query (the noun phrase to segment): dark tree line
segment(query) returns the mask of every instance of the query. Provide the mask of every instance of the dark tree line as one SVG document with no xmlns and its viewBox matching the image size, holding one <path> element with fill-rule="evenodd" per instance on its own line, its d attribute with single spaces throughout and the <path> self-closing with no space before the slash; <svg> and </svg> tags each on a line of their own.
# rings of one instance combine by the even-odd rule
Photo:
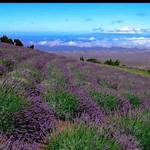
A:
<svg viewBox="0 0 150 150">
<path fill-rule="evenodd" d="M 111 59 L 107 60 L 103 63 L 108 65 L 119 66 L 120 65 L 120 61 L 118 59 L 114 61 Z"/>
<path fill-rule="evenodd" d="M 120 61 L 118 59 L 116 60 L 108 59 L 110 60 L 107 60 L 103 63 L 105 64 L 115 66 L 119 66 L 120 65 Z M 85 61 L 90 62 L 97 63 L 101 64 L 102 63 L 98 60 L 94 58 L 90 58 Z M 80 58 L 81 61 L 84 61 L 84 57 L 82 55 Z"/>
<path fill-rule="evenodd" d="M 0 38 L 1 42 L 3 42 L 11 44 L 18 46 L 23 46 L 23 43 L 18 39 L 14 39 L 13 41 L 10 37 L 9 39 L 6 35 L 4 35 Z"/>
<path fill-rule="evenodd" d="M 23 47 L 24 46 L 22 42 L 20 41 L 22 40 L 17 39 L 11 40 L 13 39 L 9 38 L 5 35 L 4 34 L 1 38 L 0 36 L 0 41 L 6 43 L 7 43 L 18 46 L 22 46 Z M 34 45 L 31 45 L 26 48 L 30 48 L 34 49 Z"/>
</svg>

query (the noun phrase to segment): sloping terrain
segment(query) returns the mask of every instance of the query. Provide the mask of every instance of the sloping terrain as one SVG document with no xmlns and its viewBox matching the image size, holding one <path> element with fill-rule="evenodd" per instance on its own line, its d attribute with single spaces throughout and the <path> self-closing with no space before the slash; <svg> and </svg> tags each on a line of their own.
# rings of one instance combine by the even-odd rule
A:
<svg viewBox="0 0 150 150">
<path fill-rule="evenodd" d="M 105 66 L 100 64 L 96 64 L 88 62 L 82 62 L 58 55 L 12 45 L 0 43 L 0 128 L 0 149 L 5 150 L 90 150 L 149 150 L 150 146 L 150 77 L 146 77 L 139 75 L 126 72 L 120 69 Z"/>
<path fill-rule="evenodd" d="M 86 51 L 79 50 L 78 51 L 73 49 L 69 51 L 62 51 L 64 50 L 57 52 L 64 55 L 75 59 L 79 59 L 80 56 L 83 56 L 85 58 L 95 58 L 101 61 L 102 62 L 106 61 L 106 60 L 111 58 L 112 59 L 118 59 L 120 60 L 122 64 L 127 65 L 127 66 L 142 69 L 149 70 L 150 68 L 150 51 L 146 51 L 145 49 L 139 50 L 131 49 L 121 50 L 121 48 L 117 50 L 115 48 L 111 48 L 104 50 L 102 49 L 104 48 L 100 48 L 97 50 L 93 50 L 95 49 L 89 50 L 84 50 Z"/>
</svg>

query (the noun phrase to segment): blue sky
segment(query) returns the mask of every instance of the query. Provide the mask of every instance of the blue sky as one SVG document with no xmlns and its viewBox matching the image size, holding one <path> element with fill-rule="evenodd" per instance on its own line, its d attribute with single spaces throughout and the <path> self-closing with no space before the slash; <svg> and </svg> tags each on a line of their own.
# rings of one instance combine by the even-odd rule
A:
<svg viewBox="0 0 150 150">
<path fill-rule="evenodd" d="M 19 3 L 0 3 L 0 31 L 3 32 L 128 32 L 126 33 L 133 32 L 150 32 L 150 3 L 109 3 L 69 3 L 71 4 L 65 3 Z"/>
</svg>

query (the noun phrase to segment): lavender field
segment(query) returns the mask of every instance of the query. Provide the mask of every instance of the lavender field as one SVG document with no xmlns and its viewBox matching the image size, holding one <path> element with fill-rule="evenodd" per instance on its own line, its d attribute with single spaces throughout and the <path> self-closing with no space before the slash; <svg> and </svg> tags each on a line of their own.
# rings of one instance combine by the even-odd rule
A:
<svg viewBox="0 0 150 150">
<path fill-rule="evenodd" d="M 3 43 L 0 43 L 0 149 L 3 150 L 150 150 L 150 76 L 146 76 L 127 72 L 110 66 L 72 59 L 69 57 L 65 57 L 58 54 L 42 52 L 41 51 Z"/>
</svg>

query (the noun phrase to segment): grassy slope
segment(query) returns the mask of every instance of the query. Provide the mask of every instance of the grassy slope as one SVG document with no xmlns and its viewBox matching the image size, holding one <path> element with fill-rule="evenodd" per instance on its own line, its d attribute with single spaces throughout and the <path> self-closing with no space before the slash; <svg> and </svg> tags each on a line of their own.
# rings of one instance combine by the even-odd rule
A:
<svg viewBox="0 0 150 150">
<path fill-rule="evenodd" d="M 102 64 L 103 66 L 108 67 L 119 69 L 119 70 L 134 74 L 141 75 L 145 77 L 150 77 L 150 73 L 146 70 L 136 68 L 132 68 L 124 66 L 118 66 L 120 67 L 116 66 L 113 66 Z"/>
<path fill-rule="evenodd" d="M 85 62 L 82 66 L 80 61 L 74 63 L 68 58 L 64 58 L 57 55 L 24 48 L 0 43 L 0 56 L 2 52 L 3 58 L 11 58 L 17 61 L 16 63 L 17 65 L 12 72 L 8 72 L 11 78 L 13 73 L 19 68 L 22 69 L 21 63 L 24 61 L 28 69 L 25 69 L 26 73 L 17 76 L 13 74 L 16 77 L 21 78 L 24 82 L 24 78 L 28 81 L 35 81 L 30 83 L 32 84 L 45 83 L 46 81 L 48 93 L 44 93 L 47 97 L 45 99 L 49 104 L 56 112 L 58 119 L 57 121 L 64 121 L 65 123 L 69 120 L 75 119 L 74 116 L 74 112 L 80 110 L 76 109 L 76 105 L 74 102 L 75 98 L 69 92 L 65 93 L 70 84 L 75 85 L 75 75 L 72 82 L 67 81 L 70 76 L 66 77 L 69 73 L 69 75 L 73 73 L 72 71 L 67 71 L 67 69 L 59 72 L 59 69 L 67 67 L 68 63 L 74 65 L 74 66 L 78 64 L 77 70 L 75 69 L 78 73 L 83 73 L 82 77 L 79 76 L 79 81 L 85 81 L 85 85 L 74 87 L 75 91 L 75 96 L 80 92 L 84 95 L 79 95 L 78 99 L 84 97 L 87 101 L 83 104 L 82 108 L 90 112 L 88 109 L 92 107 L 88 101 L 88 96 L 80 89 L 84 88 L 88 91 L 85 86 L 89 82 L 92 86 L 101 86 L 101 92 L 105 92 L 102 90 L 108 90 L 109 95 L 104 95 L 99 92 L 94 94 L 95 99 L 92 98 L 93 102 L 95 100 L 96 104 L 101 107 L 112 110 L 108 116 L 108 124 L 104 124 L 104 127 L 98 135 L 96 135 L 96 131 L 94 129 L 89 129 L 85 126 L 80 126 L 74 127 L 68 130 L 65 125 L 66 130 L 64 132 L 60 132 L 57 136 L 53 138 L 52 142 L 49 143 L 49 147 L 55 149 L 59 150 L 68 147 L 73 150 L 77 150 L 76 146 L 79 146 L 78 149 L 83 150 L 83 146 L 87 150 L 89 150 L 89 147 L 98 146 L 96 147 L 106 146 L 106 149 L 119 149 L 120 145 L 124 147 L 129 144 L 128 148 L 135 144 L 131 142 L 129 137 L 122 142 L 120 136 L 124 136 L 124 131 L 130 134 L 134 137 L 136 137 L 141 146 L 148 150 L 149 141 L 144 139 L 149 139 L 149 133 L 150 129 L 147 125 L 149 124 L 148 119 L 135 121 L 135 123 L 130 121 L 130 118 L 124 121 L 121 116 L 118 117 L 122 118 L 119 121 L 116 115 L 109 117 L 116 108 L 121 103 L 118 99 L 118 97 L 113 98 L 110 94 L 113 93 L 115 97 L 121 91 L 119 89 L 126 90 L 125 83 L 132 89 L 139 89 L 145 91 L 145 89 L 149 87 L 149 84 L 145 85 L 149 79 L 138 76 L 141 75 L 145 77 L 150 77 L 147 73 L 138 69 L 133 69 L 125 67 L 117 67 L 100 64 L 93 72 L 92 70 L 96 65 Z M 37 64 L 37 71 L 41 71 L 41 75 L 43 73 L 41 65 L 37 62 L 42 62 L 48 55 L 48 64 L 53 67 L 45 68 L 49 71 L 47 74 L 48 77 L 39 78 L 33 69 L 29 69 L 33 63 Z M 100 78 L 108 80 L 107 87 L 98 85 L 95 85 L 98 83 L 92 83 L 92 80 L 96 80 Z M 120 131 L 120 135 L 113 138 L 114 142 L 110 140 L 105 137 L 110 133 L 115 131 Z M 131 73 L 132 74 L 128 77 L 132 80 L 129 83 L 125 81 L 124 71 Z M 129 103 L 135 102 L 138 100 L 130 96 Z M 51 93 L 49 92 L 53 92 L 49 86 L 56 87 L 57 92 Z M 118 88 L 114 89 L 110 88 L 116 83 Z M 52 136 L 56 134 L 60 130 L 56 128 Z M 120 122 L 125 124 L 129 124 L 129 126 L 120 126 Z M 146 133 L 142 138 L 141 137 L 141 133 Z M 81 142 L 86 138 L 87 143 Z M 136 131 L 131 132 L 130 128 L 134 129 Z M 87 85 L 88 88 L 89 86 L 93 91 L 93 87 Z M 111 126 L 114 122 L 114 126 L 109 127 L 109 123 Z M 85 134 L 84 130 L 89 131 Z M 142 82 L 144 83 L 142 88 L 141 83 Z M 90 76 L 86 79 L 86 75 Z M 95 110 L 91 110 L 93 114 Z M 149 111 L 145 113 L 149 115 Z M 84 138 L 80 142 L 80 138 Z M 123 81 L 120 79 L 124 77 Z M 39 56 L 42 58 L 39 60 Z M 112 109 L 112 103 L 114 107 Z M 116 121 L 113 120 L 113 116 Z M 74 123 L 70 121 L 72 125 Z M 145 117 L 142 116 L 140 119 Z M 101 67 L 101 65 L 106 67 Z M 61 78 L 61 73 L 63 74 Z M 122 143 L 125 141 L 127 143 Z M 65 73 L 65 77 L 63 76 Z M 99 90 L 98 88 L 95 90 Z M 25 76 L 30 75 L 27 77 Z M 36 121 L 36 114 L 35 119 Z M 141 114 L 141 112 L 138 113 Z"/>
</svg>

